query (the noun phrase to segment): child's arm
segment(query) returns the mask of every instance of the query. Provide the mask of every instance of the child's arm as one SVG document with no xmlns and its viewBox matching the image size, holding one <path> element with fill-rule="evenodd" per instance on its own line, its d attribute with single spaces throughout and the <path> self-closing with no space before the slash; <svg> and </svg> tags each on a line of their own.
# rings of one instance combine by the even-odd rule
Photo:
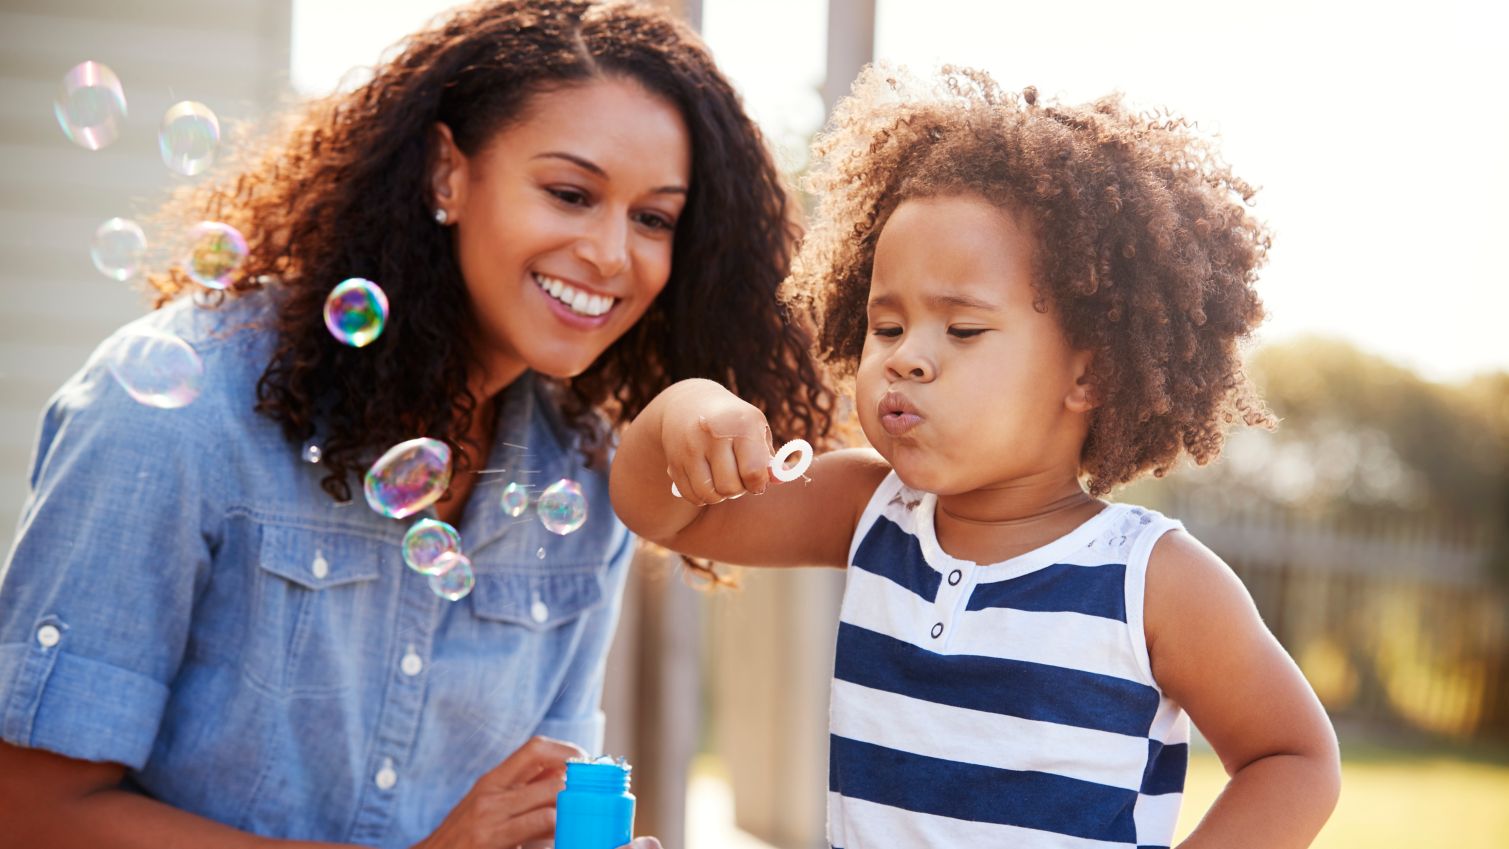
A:
<svg viewBox="0 0 1509 849">
<path fill-rule="evenodd" d="M 771 435 L 763 413 L 712 381 L 687 379 L 664 390 L 626 429 L 612 466 L 610 489 L 615 512 L 637 534 L 684 554 L 744 565 L 812 565 L 845 566 L 853 530 L 868 498 L 889 469 L 872 451 L 839 451 L 817 457 L 803 479 L 783 484 L 770 478 L 768 465 L 772 457 Z M 671 495 L 674 482 L 684 497 Z"/>
<path fill-rule="evenodd" d="M 1153 674 L 1165 694 L 1181 704 L 1219 756 L 1231 780 L 1182 848 L 1308 847 L 1334 809 L 1340 791 L 1339 752 L 1332 726 L 1316 696 L 1290 657 L 1264 625 L 1248 593 L 1226 564 L 1193 537 L 1178 530 L 1164 536 L 1154 548 L 1147 577 L 1145 627 Z"/>
</svg>

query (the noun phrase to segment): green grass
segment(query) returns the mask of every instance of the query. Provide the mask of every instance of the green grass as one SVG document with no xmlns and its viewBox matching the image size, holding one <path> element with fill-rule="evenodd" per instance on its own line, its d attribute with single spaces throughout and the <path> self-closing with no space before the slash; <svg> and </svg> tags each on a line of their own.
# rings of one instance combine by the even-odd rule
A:
<svg viewBox="0 0 1509 849">
<path fill-rule="evenodd" d="M 1352 742 L 1343 734 L 1343 785 L 1339 806 L 1313 845 L 1317 849 L 1448 847 L 1452 849 L 1502 849 L 1509 846 L 1509 759 L 1502 750 L 1362 739 Z M 1194 749 L 1177 834 L 1180 840 L 1191 830 L 1225 784 L 1226 776 L 1219 762 L 1208 749 Z"/>
</svg>

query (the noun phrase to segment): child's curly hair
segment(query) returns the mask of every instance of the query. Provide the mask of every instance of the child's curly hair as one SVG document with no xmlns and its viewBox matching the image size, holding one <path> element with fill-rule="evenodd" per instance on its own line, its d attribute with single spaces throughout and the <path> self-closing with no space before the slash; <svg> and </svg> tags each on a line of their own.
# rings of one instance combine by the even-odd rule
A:
<svg viewBox="0 0 1509 849">
<path fill-rule="evenodd" d="M 1166 115 L 1133 114 L 1116 95 L 1080 107 L 1040 101 L 1033 87 L 1018 95 L 1004 92 L 984 72 L 944 67 L 938 86 L 927 88 L 897 69 L 866 69 L 816 145 L 808 186 L 821 200 L 786 286 L 786 295 L 818 323 L 817 351 L 840 377 L 852 378 L 864 343 L 869 285 L 878 236 L 891 213 L 906 199 L 968 193 L 1027 215 L 1040 233 L 1036 308 L 1054 308 L 1071 346 L 1095 352 L 1089 375 L 1097 403 L 1082 452 L 1080 470 L 1097 496 L 1148 471 L 1162 476 L 1184 451 L 1202 466 L 1219 455 L 1226 425 L 1239 413 L 1246 424 L 1270 427 L 1275 423 L 1243 372 L 1238 346 L 1264 317 L 1261 302 L 1252 287 L 1270 244 L 1270 233 L 1245 208 L 1256 190 L 1233 173 L 1186 121 Z"/>
</svg>

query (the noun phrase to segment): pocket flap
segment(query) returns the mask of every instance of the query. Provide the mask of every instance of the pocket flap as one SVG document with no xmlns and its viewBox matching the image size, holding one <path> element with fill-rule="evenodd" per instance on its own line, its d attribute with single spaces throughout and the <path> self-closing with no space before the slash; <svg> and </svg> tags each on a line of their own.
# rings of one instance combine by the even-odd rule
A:
<svg viewBox="0 0 1509 849">
<path fill-rule="evenodd" d="M 604 593 L 600 575 L 592 570 L 553 572 L 498 572 L 477 574 L 475 585 L 470 595 L 474 612 L 479 618 L 515 623 L 534 630 L 553 628 L 604 602 Z"/>
<path fill-rule="evenodd" d="M 377 578 L 382 567 L 382 543 L 375 539 L 334 529 L 317 530 L 300 527 L 270 524 L 263 526 L 263 536 L 259 551 L 259 567 L 306 588 L 314 590 Z"/>
</svg>

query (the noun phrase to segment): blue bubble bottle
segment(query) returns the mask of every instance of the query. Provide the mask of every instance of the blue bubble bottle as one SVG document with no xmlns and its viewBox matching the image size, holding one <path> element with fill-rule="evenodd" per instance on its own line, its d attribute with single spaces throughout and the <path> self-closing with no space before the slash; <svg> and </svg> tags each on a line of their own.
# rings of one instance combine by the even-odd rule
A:
<svg viewBox="0 0 1509 849">
<path fill-rule="evenodd" d="M 629 790 L 631 768 L 622 758 L 615 760 L 605 757 L 592 761 L 567 761 L 566 786 L 557 796 L 557 820 L 554 847 L 558 849 L 616 849 L 632 841 L 635 798 Z"/>
</svg>

